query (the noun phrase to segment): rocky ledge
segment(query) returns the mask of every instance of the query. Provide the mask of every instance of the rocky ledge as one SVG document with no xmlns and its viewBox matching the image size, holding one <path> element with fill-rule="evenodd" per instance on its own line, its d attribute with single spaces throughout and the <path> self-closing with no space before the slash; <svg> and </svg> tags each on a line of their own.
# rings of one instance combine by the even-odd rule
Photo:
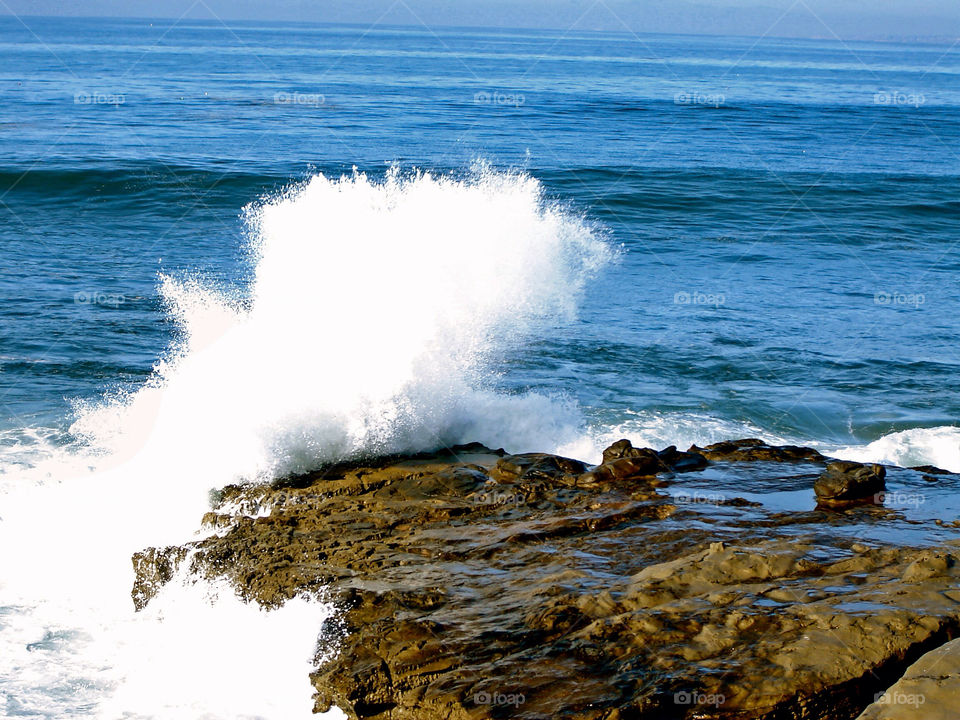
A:
<svg viewBox="0 0 960 720">
<path fill-rule="evenodd" d="M 599 467 L 548 454 L 511 455 L 474 444 L 436 453 L 337 466 L 272 484 L 227 487 L 215 494 L 213 511 L 202 519 L 208 536 L 177 547 L 147 549 L 134 556 L 133 602 L 140 610 L 170 581 L 227 580 L 241 597 L 270 609 L 303 594 L 332 601 L 340 610 L 319 632 L 315 673 L 316 711 L 338 706 L 352 718 L 438 719 L 497 718 L 689 718 L 842 720 L 880 717 L 899 699 L 930 693 L 920 712 L 932 712 L 943 700 L 930 683 L 956 688 L 956 645 L 945 645 L 960 633 L 960 529 L 957 517 L 960 477 L 932 468 L 907 469 L 831 461 L 809 448 L 770 447 L 755 439 L 688 449 L 642 450 L 623 440 L 608 448 Z M 907 671 L 912 664 L 943 647 L 953 647 L 943 678 L 921 664 L 913 681 Z"/>
</svg>

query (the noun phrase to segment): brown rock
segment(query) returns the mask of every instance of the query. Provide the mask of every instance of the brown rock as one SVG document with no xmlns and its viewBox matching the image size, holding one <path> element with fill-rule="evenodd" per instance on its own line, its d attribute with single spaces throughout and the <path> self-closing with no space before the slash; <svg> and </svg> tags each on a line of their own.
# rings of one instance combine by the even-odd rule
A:
<svg viewBox="0 0 960 720">
<path fill-rule="evenodd" d="M 960 699 L 960 638 L 947 643 L 927 653 L 909 667 L 903 677 L 884 692 L 877 695 L 875 700 L 856 720 L 953 720 L 957 718 Z"/>
<path fill-rule="evenodd" d="M 668 449 L 659 453 L 618 443 L 605 462 L 591 471 L 580 461 L 544 454 L 503 455 L 478 446 L 445 453 L 340 465 L 271 485 L 224 487 L 208 521 L 219 528 L 218 534 L 174 548 L 145 550 L 135 556 L 134 602 L 139 609 L 178 574 L 228 581 L 242 598 L 270 609 L 302 594 L 334 602 L 340 611 L 320 629 L 313 681 L 318 712 L 336 704 L 352 718 L 408 720 L 527 718 L 770 720 L 852 720 L 921 653 L 960 630 L 960 605 L 952 595 L 960 579 L 960 541 L 923 549 L 865 542 L 838 531 L 858 523 L 875 538 L 892 516 L 861 507 L 835 512 L 784 512 L 753 501 L 705 504 L 674 502 L 659 486 L 684 482 L 694 487 L 724 483 L 722 465 L 701 476 L 677 474 L 684 463 L 703 465 L 702 456 Z M 769 466 L 738 467 L 721 494 L 735 497 L 769 481 Z M 782 466 L 770 486 L 809 487 L 809 468 Z"/>
<path fill-rule="evenodd" d="M 187 553 L 187 548 L 173 547 L 164 549 L 149 548 L 133 555 L 132 560 L 134 572 L 134 583 L 132 594 L 135 609 L 139 611 L 145 607 L 149 602 L 165 584 L 171 581 Z"/>
<path fill-rule="evenodd" d="M 835 461 L 830 463 L 815 484 L 814 488 L 818 501 L 822 503 L 841 503 L 874 498 L 885 489 L 886 469 L 881 465 L 867 465 L 846 461 Z"/>
<path fill-rule="evenodd" d="M 927 474 L 934 475 L 953 475 L 957 474 L 947 470 L 945 470 L 935 466 L 929 465 L 922 465 L 920 466 L 912 466 L 910 469 Z"/>
<path fill-rule="evenodd" d="M 821 463 L 827 460 L 817 451 L 810 448 L 787 445 L 783 446 L 771 446 L 758 439 L 741 439 L 741 440 L 718 442 L 703 448 L 693 445 L 688 452 L 701 454 L 711 461 L 744 462 L 764 461 L 783 462 L 812 462 Z"/>
<path fill-rule="evenodd" d="M 578 475 L 587 469 L 587 465 L 580 461 L 553 455 L 541 453 L 530 453 L 518 455 L 509 455 L 499 460 L 490 475 L 499 480 L 509 481 L 521 479 L 543 479 L 553 481 L 559 480 L 566 476 Z"/>
<path fill-rule="evenodd" d="M 703 456 L 695 453 L 678 451 L 674 445 L 658 452 L 648 448 L 634 448 L 629 440 L 623 439 L 614 443 L 603 452 L 603 463 L 579 478 L 581 483 L 601 483 L 645 477 L 650 477 L 663 472 L 685 472 L 702 469 L 709 463 Z"/>
</svg>

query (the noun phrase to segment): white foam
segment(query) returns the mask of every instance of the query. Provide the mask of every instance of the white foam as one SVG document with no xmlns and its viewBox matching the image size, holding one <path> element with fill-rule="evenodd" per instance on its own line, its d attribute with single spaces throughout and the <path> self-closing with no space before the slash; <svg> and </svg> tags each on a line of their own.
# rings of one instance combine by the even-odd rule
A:
<svg viewBox="0 0 960 720">
<path fill-rule="evenodd" d="M 560 444 L 555 451 L 567 456 L 595 463 L 601 462 L 603 449 L 620 439 L 628 439 L 636 447 L 648 447 L 659 449 L 672 445 L 684 450 L 694 444 L 702 446 L 725 440 L 748 438 L 758 438 L 772 444 L 789 442 L 781 436 L 766 431 L 748 422 L 719 419 L 702 413 L 683 412 L 625 411 L 611 423 L 596 419 L 575 441 Z"/>
<path fill-rule="evenodd" d="M 954 472 L 960 472 L 960 426 L 941 426 L 932 428 L 917 428 L 888 434 L 866 445 L 857 445 L 838 448 L 829 454 L 839 458 L 861 462 L 870 462 L 890 464 L 906 467 L 922 465 L 931 465 Z"/>
<path fill-rule="evenodd" d="M 0 486 L 0 681 L 8 712 L 37 716 L 276 718 L 308 717 L 312 704 L 308 676 L 317 633 L 329 607 L 300 599 L 270 613 L 243 603 L 222 588 L 212 600 L 209 587 L 172 583 L 141 613 L 133 613 L 131 554 L 144 547 L 183 543 L 197 528 L 211 489 L 239 479 L 257 480 L 356 455 L 422 450 L 463 441 L 534 448 L 574 436 L 580 420 L 574 407 L 539 395 L 500 396 L 491 389 L 490 361 L 546 324 L 572 315 L 583 283 L 612 255 L 606 244 L 581 220 L 546 202 L 535 179 L 478 168 L 468 179 L 392 173 L 380 183 L 359 174 L 335 180 L 321 176 L 246 210 L 254 272 L 249 297 L 235 299 L 189 279 L 162 278 L 163 295 L 181 337 L 141 390 L 79 407 L 72 431 L 84 442 L 78 447 L 18 455 Z"/>
<path fill-rule="evenodd" d="M 573 441 L 551 446 L 555 452 L 592 462 L 600 462 L 603 450 L 618 439 L 627 438 L 637 447 L 662 448 L 672 444 L 683 450 L 693 444 L 703 446 L 719 441 L 754 437 L 772 444 L 794 444 L 812 447 L 830 457 L 861 462 L 882 463 L 904 467 L 931 465 L 955 472 L 960 472 L 960 426 L 944 426 L 929 428 L 916 428 L 888 434 L 866 444 L 840 445 L 770 432 L 748 422 L 716 418 L 702 413 L 641 411 L 624 413 L 613 422 L 595 421 Z"/>
<path fill-rule="evenodd" d="M 503 175 L 480 169 L 469 179 L 393 173 L 380 184 L 361 174 L 333 180 L 320 175 L 284 194 L 247 209 L 257 267 L 249 302 L 236 303 L 194 283 L 164 279 L 163 293 L 184 334 L 174 357 L 159 365 L 153 382 L 133 397 L 84 412 L 74 430 L 116 454 L 130 447 L 168 455 L 172 447 L 195 471 L 251 477 L 303 470 L 319 462 L 363 454 L 419 450 L 466 440 L 532 445 L 554 439 L 558 420 L 530 424 L 534 413 L 524 403 L 544 404 L 542 397 L 501 397 L 488 392 L 488 361 L 547 323 L 573 314 L 581 286 L 612 254 L 584 222 L 544 202 L 540 183 L 524 175 Z"/>
<path fill-rule="evenodd" d="M 0 681 L 7 705 L 0 704 L 0 716 L 15 715 L 49 718 L 73 716 L 108 718 L 128 717 L 194 720 L 200 718 L 310 718 L 313 703 L 309 675 L 316 646 L 315 634 L 330 611 L 330 606 L 297 598 L 270 613 L 240 601 L 225 587 L 217 595 L 206 585 L 181 585 L 175 581 L 140 614 L 113 603 L 95 603 L 68 594 L 8 609 L 0 633 Z M 338 710 L 328 717 L 343 717 Z"/>
</svg>

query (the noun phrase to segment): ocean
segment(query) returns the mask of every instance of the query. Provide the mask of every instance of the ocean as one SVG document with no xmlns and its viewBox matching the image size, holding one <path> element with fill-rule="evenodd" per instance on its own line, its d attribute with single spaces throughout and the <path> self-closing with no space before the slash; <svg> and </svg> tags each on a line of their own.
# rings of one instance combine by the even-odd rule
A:
<svg viewBox="0 0 960 720">
<path fill-rule="evenodd" d="M 184 586 L 135 616 L 129 599 L 132 551 L 181 541 L 196 530 L 212 489 L 237 481 L 259 481 L 347 458 L 424 450 L 472 440 L 514 451 L 552 451 L 596 462 L 604 446 L 622 437 L 655 448 L 746 437 L 807 445 L 847 459 L 960 469 L 959 375 L 960 49 L 948 46 L 544 31 L 1 17 L 0 39 L 0 715 L 12 717 L 310 717 L 310 635 L 331 609 L 305 600 L 269 613 L 244 605 L 225 588 Z"/>
</svg>

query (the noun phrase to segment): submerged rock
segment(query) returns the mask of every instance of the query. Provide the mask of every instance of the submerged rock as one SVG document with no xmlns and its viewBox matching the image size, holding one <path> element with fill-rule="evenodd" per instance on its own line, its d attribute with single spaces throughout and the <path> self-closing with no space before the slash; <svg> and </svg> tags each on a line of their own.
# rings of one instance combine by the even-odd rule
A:
<svg viewBox="0 0 960 720">
<path fill-rule="evenodd" d="M 135 605 L 141 609 L 179 569 L 194 578 L 226 579 L 242 598 L 272 608 L 303 594 L 333 601 L 340 610 L 320 631 L 314 682 L 317 712 L 336 705 L 353 718 L 411 719 L 492 718 L 671 718 L 853 720 L 921 654 L 960 631 L 960 532 L 929 522 L 941 538 L 936 548 L 865 541 L 861 536 L 896 526 L 898 513 L 861 505 L 816 512 L 809 465 L 816 452 L 741 441 L 685 453 L 670 448 L 658 452 L 620 441 L 608 448 L 599 467 L 549 454 L 510 455 L 473 444 L 442 453 L 341 465 L 267 486 L 225 487 L 206 522 L 217 534 L 166 550 L 149 549 L 135 556 Z M 775 502 L 785 488 L 806 495 L 808 506 L 785 512 Z M 740 497 L 767 488 L 763 503 Z"/>
<path fill-rule="evenodd" d="M 931 465 L 921 465 L 919 466 L 911 466 L 910 469 L 930 475 L 956 475 L 956 473 Z"/>
</svg>

